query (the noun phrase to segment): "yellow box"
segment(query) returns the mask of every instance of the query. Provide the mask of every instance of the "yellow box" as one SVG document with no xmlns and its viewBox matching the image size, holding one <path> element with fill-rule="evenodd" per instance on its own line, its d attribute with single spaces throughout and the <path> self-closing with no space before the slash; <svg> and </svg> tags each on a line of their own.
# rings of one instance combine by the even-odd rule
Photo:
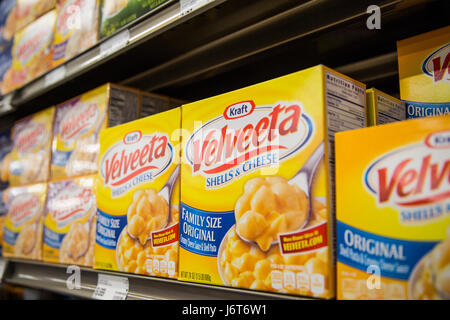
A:
<svg viewBox="0 0 450 320">
<path fill-rule="evenodd" d="M 97 43 L 98 35 L 98 30 L 99 8 L 100 0 L 92 0 L 88 1 L 82 0 L 59 0 L 57 7 L 58 14 L 55 25 L 55 33 L 52 47 L 53 53 L 53 66 L 56 66 L 84 51 L 88 49 Z"/>
<path fill-rule="evenodd" d="M 103 130 L 100 134 L 99 172 L 97 182 L 96 194 L 98 205 L 97 230 L 94 268 L 174 278 L 178 276 L 179 198 L 179 152 L 181 111 L 177 108 L 115 127 Z"/>
<path fill-rule="evenodd" d="M 450 115 L 450 25 L 443 28 L 397 42 L 398 60 L 400 84 L 400 98 L 406 102 L 407 110 L 407 118 L 413 118 L 440 115 Z"/>
<path fill-rule="evenodd" d="M 450 294 L 450 154 L 450 117 L 442 116 L 400 122 L 337 134 L 336 139 L 337 259 L 337 298 L 342 299 L 438 299 L 437 292 L 429 277 L 434 273 L 440 288 Z"/>
<path fill-rule="evenodd" d="M 9 177 L 10 185 L 14 186 L 38 182 L 44 182 L 49 180 L 51 149 L 52 137 L 55 108 L 51 107 L 16 122 L 12 130 L 13 149 L 10 154 L 10 170 Z"/>
<path fill-rule="evenodd" d="M 97 161 L 99 149 L 99 133 L 102 129 L 134 120 L 138 117 L 139 109 L 139 91 L 134 89 L 108 83 L 86 93 L 69 100 L 56 107 L 55 122 L 53 136 L 51 174 L 52 180 L 89 174 L 98 172 Z"/>
<path fill-rule="evenodd" d="M 39 18 L 16 34 L 14 38 L 14 43 L 12 52 L 13 60 L 11 70 L 11 75 L 8 75 L 10 83 L 8 87 L 15 88 L 20 87 L 38 77 L 49 70 L 52 65 L 52 52 L 51 48 L 53 39 L 53 30 L 56 19 L 56 10 L 52 10 Z"/>
<path fill-rule="evenodd" d="M 56 0 L 17 0 L 16 5 L 16 32 L 20 31 L 26 26 L 33 22 L 39 17 L 48 11 L 55 8 Z"/>
<path fill-rule="evenodd" d="M 3 240 L 3 256 L 10 257 L 24 258 L 36 260 L 42 260 L 42 246 L 43 221 L 47 192 L 47 183 L 40 183 L 38 184 L 8 188 L 5 196 L 5 200 L 8 212 L 5 221 Z"/>
<path fill-rule="evenodd" d="M 97 208 L 94 191 L 96 174 L 87 176 L 53 182 L 48 183 L 48 190 L 47 203 L 44 218 L 43 251 L 42 257 L 44 261 L 69 264 L 74 264 L 92 267 L 94 262 L 94 254 L 95 232 Z"/>
<path fill-rule="evenodd" d="M 293 74 L 190 104 L 182 106 L 183 149 L 182 156 L 180 233 L 180 280 L 328 298 L 334 297 L 334 269 L 332 253 L 333 189 L 333 150 L 334 132 L 365 126 L 365 86 L 324 66 L 317 66 Z M 241 240 L 238 233 L 251 242 Z M 307 174 L 301 168 L 309 168 Z"/>
<path fill-rule="evenodd" d="M 374 88 L 366 90 L 367 114 L 367 126 L 371 126 L 376 125 L 385 124 L 393 122 L 405 120 L 406 116 L 406 110 L 405 103 L 402 101 L 390 96 L 383 92 Z"/>
</svg>

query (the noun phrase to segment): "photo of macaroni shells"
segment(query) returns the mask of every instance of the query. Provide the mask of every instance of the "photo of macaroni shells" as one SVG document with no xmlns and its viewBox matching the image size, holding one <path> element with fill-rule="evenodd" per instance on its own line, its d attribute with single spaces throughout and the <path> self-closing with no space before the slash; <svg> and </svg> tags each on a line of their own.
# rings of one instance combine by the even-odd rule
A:
<svg viewBox="0 0 450 320">
<path fill-rule="evenodd" d="M 447 299 L 450 295 L 450 235 L 446 239 L 440 242 L 427 254 L 418 262 L 409 279 L 409 293 L 410 299 L 419 300 L 440 300 Z"/>
<path fill-rule="evenodd" d="M 90 228 L 89 224 L 77 221 L 71 224 L 69 231 L 63 239 L 59 253 L 60 255 L 60 262 L 67 264 L 74 264 L 86 266 L 93 266 L 94 262 L 94 248 L 96 233 L 96 219 L 94 218 L 90 223 Z M 91 214 L 95 214 L 95 212 L 91 212 Z"/>
<path fill-rule="evenodd" d="M 42 223 L 37 223 L 37 225 L 33 219 L 33 221 L 27 222 L 22 228 L 17 238 L 14 248 L 14 257 L 21 258 L 27 258 L 31 259 L 40 260 L 41 258 L 42 249 L 41 247 L 43 231 L 43 227 Z"/>
</svg>

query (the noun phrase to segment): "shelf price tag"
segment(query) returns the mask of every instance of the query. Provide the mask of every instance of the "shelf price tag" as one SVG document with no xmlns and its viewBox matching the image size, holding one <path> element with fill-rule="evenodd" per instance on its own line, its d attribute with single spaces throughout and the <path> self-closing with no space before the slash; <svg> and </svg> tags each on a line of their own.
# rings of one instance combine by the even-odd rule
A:
<svg viewBox="0 0 450 320">
<path fill-rule="evenodd" d="M 66 68 L 63 64 L 63 66 L 58 67 L 55 69 L 46 74 L 45 79 L 45 87 L 51 86 L 64 78 L 66 74 Z"/>
<path fill-rule="evenodd" d="M 124 277 L 101 274 L 98 274 L 98 281 L 97 286 L 93 294 L 93 299 L 106 300 L 125 300 L 127 296 L 129 288 L 129 283 L 128 278 Z"/>
<path fill-rule="evenodd" d="M 112 54 L 117 51 L 126 46 L 128 43 L 130 36 L 129 30 L 125 29 L 104 42 L 100 45 L 100 53 L 99 57 L 100 59 Z"/>
<path fill-rule="evenodd" d="M 0 259 L 0 284 L 3 280 L 3 278 L 7 265 L 7 263 L 8 261 L 1 258 Z"/>
<path fill-rule="evenodd" d="M 215 1 L 213 0 L 180 0 L 180 16 L 183 16 L 188 14 L 205 5 L 210 2 Z"/>
</svg>

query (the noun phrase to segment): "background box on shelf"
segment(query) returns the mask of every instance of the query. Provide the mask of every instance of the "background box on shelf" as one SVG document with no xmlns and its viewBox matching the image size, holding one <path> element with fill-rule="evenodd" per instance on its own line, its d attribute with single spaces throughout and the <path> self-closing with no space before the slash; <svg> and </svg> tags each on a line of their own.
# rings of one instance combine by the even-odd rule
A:
<svg viewBox="0 0 450 320">
<path fill-rule="evenodd" d="M 3 256 L 41 260 L 42 248 L 43 221 L 47 192 L 47 183 L 40 183 L 31 185 L 16 187 L 11 187 L 6 190 L 5 201 L 8 212 L 6 217 L 3 238 Z"/>
<path fill-rule="evenodd" d="M 153 93 L 141 92 L 141 104 L 139 117 L 142 118 L 150 116 L 157 113 L 169 110 L 169 98 L 162 95 L 154 94 Z"/>
<path fill-rule="evenodd" d="M 181 190 L 180 243 L 180 280 L 327 298 L 334 297 L 334 277 L 332 223 L 334 218 L 333 189 L 334 132 L 365 126 L 365 86 L 324 66 L 317 66 L 273 80 L 182 106 L 182 130 L 183 134 Z M 237 233 L 251 242 L 243 241 Z"/>
<path fill-rule="evenodd" d="M 36 78 L 49 70 L 52 65 L 52 52 L 51 48 L 53 40 L 53 32 L 56 19 L 56 10 L 52 10 L 39 18 L 17 33 L 15 34 L 13 50 L 13 60 L 10 78 L 11 82 L 8 86 L 13 89 L 20 87 Z"/>
<path fill-rule="evenodd" d="M 100 38 L 103 38 L 112 34 L 127 24 L 140 17 L 169 0 L 103 0 L 101 6 L 100 31 Z"/>
<path fill-rule="evenodd" d="M 406 116 L 406 108 L 404 102 L 386 94 L 374 88 L 366 90 L 367 114 L 367 126 L 371 126 L 376 125 L 385 124 L 393 122 L 405 120 Z"/>
<path fill-rule="evenodd" d="M 11 74 L 10 70 L 12 63 L 12 54 L 13 40 L 15 29 L 15 8 L 16 0 L 5 0 L 0 2 L 0 96 L 6 94 L 12 90 L 8 87 L 8 78 Z M 3 81 L 6 80 L 6 83 Z"/>
<path fill-rule="evenodd" d="M 10 156 L 10 166 L 9 179 L 10 185 L 14 186 L 38 182 L 44 182 L 49 180 L 51 151 L 53 124 L 55 109 L 54 107 L 50 107 L 27 117 L 16 122 L 12 130 L 11 136 L 13 143 L 13 147 Z"/>
<path fill-rule="evenodd" d="M 179 108 L 178 108 L 101 131 L 100 138 L 99 173 L 97 181 L 96 194 L 98 207 L 96 244 L 95 249 L 95 268 L 174 278 L 178 276 L 179 197 L 179 153 L 181 112 Z"/>
<path fill-rule="evenodd" d="M 52 182 L 48 183 L 48 189 L 47 202 L 44 219 L 43 249 L 43 253 L 42 257 L 44 261 L 69 264 L 74 264 L 92 267 L 94 262 L 94 254 L 95 232 L 97 208 L 94 192 L 95 182 L 95 175 L 90 175 L 71 179 Z"/>
<path fill-rule="evenodd" d="M 13 145 L 11 138 L 11 133 L 10 129 L 0 133 L 0 189 L 4 189 L 8 187 L 9 183 L 9 176 L 11 153 Z"/>
<path fill-rule="evenodd" d="M 337 295 L 339 299 L 437 299 L 438 295 L 431 278 L 433 274 L 442 291 L 450 294 L 450 143 L 450 117 L 442 116 L 423 119 L 411 120 L 337 134 L 336 140 L 337 240 Z M 382 277 L 374 280 L 375 274 Z"/>
<path fill-rule="evenodd" d="M 424 117 L 438 115 L 450 115 L 450 25 L 443 28 L 397 42 L 399 72 L 400 84 L 400 98 L 406 102 L 407 112 L 407 118 L 411 118 Z"/>
<path fill-rule="evenodd" d="M 97 43 L 98 35 L 99 5 L 101 0 L 59 0 L 57 7 L 58 14 L 55 25 L 55 32 L 52 50 L 53 50 L 53 66 L 56 66 L 84 51 L 88 49 L 92 46 Z"/>
<path fill-rule="evenodd" d="M 2 250 L 3 238 L 4 228 L 7 211 L 5 199 L 6 199 L 6 195 L 7 189 L 0 189 L 0 258 L 2 255 Z"/>
<path fill-rule="evenodd" d="M 98 169 L 97 161 L 99 149 L 99 133 L 102 129 L 134 120 L 138 117 L 139 107 L 139 90 L 108 83 L 56 106 L 55 122 L 53 136 L 51 174 L 52 180 L 67 177 L 96 173 Z"/>
<path fill-rule="evenodd" d="M 16 11 L 16 32 L 21 30 L 28 25 L 37 19 L 42 15 L 47 12 L 55 8 L 56 0 L 17 0 Z"/>
</svg>

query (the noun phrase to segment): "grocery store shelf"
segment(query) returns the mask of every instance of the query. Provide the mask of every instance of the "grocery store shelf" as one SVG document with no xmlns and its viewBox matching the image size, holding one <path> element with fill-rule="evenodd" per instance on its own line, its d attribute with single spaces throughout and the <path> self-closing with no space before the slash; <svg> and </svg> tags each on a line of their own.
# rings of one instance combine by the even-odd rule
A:
<svg viewBox="0 0 450 320">
<path fill-rule="evenodd" d="M 127 299 L 132 300 L 208 300 L 212 299 L 219 300 L 242 300 L 255 299 L 259 300 L 274 299 L 309 299 L 304 297 L 252 291 L 241 289 L 237 289 L 183 282 L 175 280 L 113 272 L 95 270 L 88 268 L 80 268 L 81 272 L 80 277 L 80 288 L 71 290 L 67 286 L 66 282 L 71 274 L 67 272 L 67 266 L 63 265 L 25 260 L 15 259 L 8 259 L 7 265 L 3 279 L 4 282 L 9 284 L 37 289 L 43 289 L 60 294 L 73 296 L 87 299 L 91 299 L 96 287 L 99 274 L 115 275 L 128 278 L 129 288 Z"/>
</svg>

